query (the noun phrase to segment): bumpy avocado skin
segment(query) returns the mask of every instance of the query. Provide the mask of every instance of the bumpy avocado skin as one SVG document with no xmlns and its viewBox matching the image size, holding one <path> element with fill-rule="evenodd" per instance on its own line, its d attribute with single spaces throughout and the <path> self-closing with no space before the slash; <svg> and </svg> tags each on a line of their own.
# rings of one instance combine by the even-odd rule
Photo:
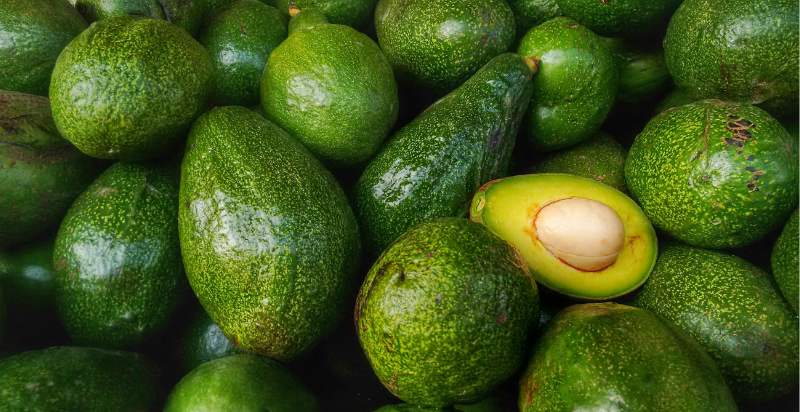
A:
<svg viewBox="0 0 800 412">
<path fill-rule="evenodd" d="M 164 412 L 225 411 L 314 412 L 320 409 L 315 398 L 282 364 L 270 359 L 250 354 L 239 354 L 218 359 L 202 364 L 183 378 L 172 391 L 165 407 Z"/>
<path fill-rule="evenodd" d="M 738 257 L 721 252 L 704 250 L 676 243 L 664 245 L 652 274 L 632 304 L 654 312 L 696 339 L 717 363 L 737 399 L 749 401 L 764 401 L 774 399 L 798 387 L 798 341 L 797 318 L 772 284 L 767 273 Z"/>
<path fill-rule="evenodd" d="M 798 311 L 798 293 L 800 273 L 800 260 L 798 256 L 800 247 L 799 242 L 800 235 L 798 232 L 798 211 L 796 210 L 786 223 L 780 236 L 774 245 L 771 258 L 771 263 L 773 276 L 783 296 L 797 314 Z"/>
<path fill-rule="evenodd" d="M 521 37 L 531 28 L 555 17 L 562 15 L 555 0 L 507 0 L 514 13 L 517 26 L 516 35 Z"/>
<path fill-rule="evenodd" d="M 492 58 L 509 50 L 515 37 L 515 18 L 512 10 L 505 0 L 380 0 L 375 11 L 375 24 L 379 43 L 399 78 L 418 87 L 427 88 L 441 94 L 446 93 L 465 81 Z"/>
<path fill-rule="evenodd" d="M 474 402 L 486 396 L 497 385 L 510 377 L 521 364 L 528 336 L 538 320 L 538 295 L 536 285 L 516 251 L 509 245 L 483 227 L 461 218 L 442 218 L 418 226 L 407 232 L 384 252 L 368 273 L 357 299 L 355 315 L 360 342 L 374 371 L 385 387 L 403 401 L 424 406 L 446 406 L 455 403 Z"/>
<path fill-rule="evenodd" d="M 523 412 L 568 410 L 695 411 L 702 412 L 737 411 L 736 404 L 716 365 L 696 342 L 672 328 L 650 312 L 629 306 L 612 303 L 595 303 L 569 306 L 552 320 L 543 336 L 538 340 L 526 371 L 520 382 L 519 409 Z"/>
<path fill-rule="evenodd" d="M 358 29 L 364 28 L 369 22 L 376 4 L 377 0 L 275 0 L 276 8 L 288 14 L 290 4 L 302 11 L 310 9 L 318 10 L 324 14 L 331 23 L 346 25 Z"/>
<path fill-rule="evenodd" d="M 59 135 L 50 113 L 48 98 L 15 92 L 0 91 L 0 194 L 0 246 L 21 245 L 56 227 L 74 199 L 87 187 L 100 171 L 100 165 L 94 160 L 82 154 Z"/>
<path fill-rule="evenodd" d="M 160 19 L 165 19 L 163 10 L 158 0 L 73 0 L 75 8 L 86 18 L 86 20 L 92 22 L 112 17 L 125 16 L 139 16 Z"/>
<path fill-rule="evenodd" d="M 600 37 L 569 18 L 557 17 L 531 29 L 522 39 L 517 52 L 524 57 L 532 56 L 540 60 L 539 72 L 533 81 L 533 96 L 524 125 L 525 133 L 533 148 L 544 151 L 549 151 L 571 146 L 587 139 L 597 130 L 605 119 L 615 100 L 617 91 L 618 73 L 613 56 Z"/>
<path fill-rule="evenodd" d="M 678 239 L 695 246 L 709 248 L 728 248 L 748 245 L 758 240 L 782 223 L 797 204 L 798 192 L 797 148 L 781 124 L 764 111 L 748 104 L 727 103 L 715 100 L 706 100 L 670 109 L 656 116 L 635 139 L 626 161 L 625 174 L 628 187 L 654 225 Z"/>
<path fill-rule="evenodd" d="M 530 99 L 532 71 L 518 55 L 508 53 L 496 57 L 464 84 L 434 104 L 396 133 L 382 150 L 368 165 L 357 182 L 355 190 L 355 206 L 367 248 L 376 255 L 404 232 L 417 224 L 433 218 L 465 215 L 472 195 L 483 183 L 506 174 L 511 153 L 522 116 Z"/>
<path fill-rule="evenodd" d="M 754 2 L 747 0 L 685 0 L 671 19 L 664 43 L 667 66 L 676 84 L 685 89 L 695 98 L 717 98 L 759 104 L 775 115 L 796 114 L 798 102 L 798 4 L 796 0 L 766 0 Z"/>
<path fill-rule="evenodd" d="M 602 38 L 613 54 L 619 73 L 619 79 L 617 101 L 626 104 L 643 104 L 651 102 L 654 98 L 659 96 L 670 87 L 672 81 L 665 62 L 663 51 L 646 48 L 620 38 Z"/>
<path fill-rule="evenodd" d="M 590 140 L 573 147 L 549 154 L 533 166 L 532 171 L 536 173 L 566 173 L 591 178 L 597 181 L 611 186 L 621 191 L 626 192 L 624 169 L 625 160 L 627 153 L 626 149 L 607 133 L 598 132 Z"/>
<path fill-rule="evenodd" d="M 307 350 L 332 329 L 347 304 L 346 298 L 353 288 L 354 275 L 358 269 L 360 246 L 356 222 L 343 191 L 330 173 L 295 139 L 251 110 L 241 107 L 215 108 L 202 116 L 193 127 L 182 164 L 179 223 L 181 246 L 187 274 L 192 288 L 209 315 L 237 347 L 281 360 L 288 360 Z"/>
<path fill-rule="evenodd" d="M 6 289 L 14 292 L 5 294 L 5 299 L 11 310 L 26 314 L 42 314 L 53 310 L 55 283 L 55 272 L 52 265 L 53 247 L 53 239 L 48 239 L 11 252 L 0 254 L 0 284 Z"/>
<path fill-rule="evenodd" d="M 158 372 L 154 364 L 139 354 L 128 352 L 79 347 L 52 347 L 47 349 L 25 352 L 0 360 L 0 404 L 6 412 L 36 411 L 41 412 L 80 411 L 87 412 L 104 412 L 108 411 L 135 412 L 157 409 Z"/>
<path fill-rule="evenodd" d="M 572 18 L 596 33 L 609 36 L 622 35 L 637 37 L 656 31 L 664 25 L 675 10 L 683 0 L 555 0 L 564 15 Z"/>
<path fill-rule="evenodd" d="M 187 326 L 180 339 L 179 356 L 181 365 L 186 372 L 194 369 L 204 363 L 216 359 L 237 353 L 238 350 L 223 333 L 219 326 L 215 324 L 205 312 L 200 308 Z"/>
<path fill-rule="evenodd" d="M 182 268 L 177 229 L 177 179 L 172 171 L 149 165 L 117 163 L 101 175 L 73 204 L 63 221 L 56 238 L 53 256 L 55 275 L 57 311 L 66 329 L 76 343 L 115 348 L 134 347 L 164 328 L 186 289 Z"/>
<path fill-rule="evenodd" d="M 0 62 L 0 90 L 7 90 L 46 96 L 50 82 L 50 76 L 59 53 L 70 41 L 88 26 L 77 11 L 64 0 L 4 0 L 0 5 Z"/>
<path fill-rule="evenodd" d="M 114 17 L 97 22 L 77 37 L 66 47 L 56 63 L 50 88 L 53 117 L 62 135 L 84 153 L 97 158 L 135 160 L 163 155 L 165 150 L 181 139 L 191 123 L 204 109 L 211 86 L 213 69 L 208 54 L 203 47 L 184 31 L 166 21 L 146 18 Z"/>
</svg>

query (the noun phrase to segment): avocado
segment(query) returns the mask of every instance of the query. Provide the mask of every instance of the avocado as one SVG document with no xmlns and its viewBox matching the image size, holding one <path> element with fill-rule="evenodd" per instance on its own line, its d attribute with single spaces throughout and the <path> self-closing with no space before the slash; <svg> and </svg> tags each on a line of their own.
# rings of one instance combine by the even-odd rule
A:
<svg viewBox="0 0 800 412">
<path fill-rule="evenodd" d="M 514 13 L 516 22 L 516 36 L 523 36 L 529 29 L 555 17 L 559 16 L 561 13 L 555 0 L 507 0 Z"/>
<path fill-rule="evenodd" d="M 87 25 L 79 13 L 64 0 L 3 0 L 0 4 L 0 62 L 0 89 L 47 96 L 51 73 L 59 54 L 69 41 L 86 29 Z"/>
<path fill-rule="evenodd" d="M 800 266 L 798 254 L 799 247 L 798 220 L 798 209 L 794 212 L 786 223 L 780 236 L 773 246 L 771 258 L 772 274 L 783 296 L 797 314 L 798 311 L 798 287 L 800 275 Z"/>
<path fill-rule="evenodd" d="M 655 110 L 654 110 L 653 114 L 656 115 L 666 110 L 671 108 L 676 107 L 695 102 L 696 100 L 689 96 L 689 94 L 684 89 L 675 88 L 657 105 Z"/>
<path fill-rule="evenodd" d="M 163 329 L 183 296 L 186 286 L 182 270 L 177 228 L 177 179 L 171 171 L 149 165 L 117 163 L 104 172 L 73 204 L 63 221 L 56 237 L 53 258 L 55 273 L 55 292 L 57 311 L 68 333 L 76 343 L 115 348 L 126 348 L 136 346 Z"/>
<path fill-rule="evenodd" d="M 426 88 L 442 95 L 452 90 L 465 81 L 494 57 L 509 50 L 515 38 L 515 18 L 512 10 L 505 0 L 380 0 L 375 10 L 375 23 L 378 41 L 399 78 L 417 88 Z"/>
<path fill-rule="evenodd" d="M 717 363 L 736 397 L 748 401 L 766 401 L 789 393 L 798 386 L 798 339 L 797 318 L 772 284 L 768 274 L 741 258 L 722 252 L 710 251 L 675 243 L 664 245 L 651 277 L 631 304 L 649 310 L 667 320 L 696 339 Z"/>
<path fill-rule="evenodd" d="M 46 239 L 8 253 L 0 253 L 0 285 L 5 289 L 14 292 L 5 294 L 5 300 L 12 311 L 23 313 L 28 317 L 34 313 L 41 314 L 54 310 L 55 273 L 52 265 L 53 239 Z"/>
<path fill-rule="evenodd" d="M 508 53 L 496 57 L 461 86 L 434 104 L 396 133 L 382 150 L 368 165 L 360 177 L 354 190 L 354 203 L 367 247 L 375 256 L 404 232 L 419 223 L 438 217 L 464 216 L 468 208 L 468 203 L 475 190 L 484 182 L 505 175 L 521 119 L 531 95 L 531 79 L 536 67 L 529 67 L 520 56 Z"/>
<path fill-rule="evenodd" d="M 162 20 L 128 17 L 114 17 L 97 22 L 77 37 L 66 47 L 56 63 L 50 90 L 53 117 L 62 135 L 84 153 L 97 158 L 135 160 L 163 155 L 166 150 L 183 137 L 190 124 L 204 109 L 211 86 L 213 68 L 206 50 L 183 30 Z"/>
<path fill-rule="evenodd" d="M 0 246 L 21 245 L 56 227 L 74 199 L 88 186 L 101 170 L 100 165 L 94 160 L 82 154 L 60 136 L 52 119 L 48 98 L 15 92 L 0 91 L 0 163 Z"/>
<path fill-rule="evenodd" d="M 529 334 L 538 318 L 538 300 L 537 287 L 516 250 L 481 226 L 460 218 L 441 218 L 419 225 L 405 233 L 384 252 L 369 271 L 357 298 L 355 318 L 362 347 L 377 376 L 388 390 L 403 401 L 423 406 L 442 406 L 479 401 L 499 384 L 511 377 L 521 364 Z"/>
<path fill-rule="evenodd" d="M 202 410 L 208 412 L 248 411 L 291 412 L 301 411 L 312 412 L 319 410 L 315 397 L 292 374 L 276 361 L 250 354 L 239 354 L 218 359 L 202 364 L 180 380 L 168 398 L 164 412 L 190 412 Z"/>
<path fill-rule="evenodd" d="M 518 48 L 519 55 L 540 60 L 539 74 L 533 79 L 533 95 L 523 130 L 534 150 L 550 151 L 570 146 L 588 139 L 603 123 L 615 100 L 617 91 L 618 73 L 613 56 L 600 37 L 569 18 L 557 17 L 531 29 L 522 39 Z"/>
<path fill-rule="evenodd" d="M 285 13 L 290 15 L 290 11 L 293 7 L 302 11 L 314 9 L 320 11 L 331 23 L 345 25 L 358 29 L 364 28 L 369 22 L 373 12 L 377 0 L 275 0 L 276 7 Z"/>
<path fill-rule="evenodd" d="M 644 35 L 650 34 L 663 28 L 669 18 L 683 0 L 556 0 L 557 5 L 563 14 L 577 21 L 596 33 L 607 36 L 623 35 L 629 37 L 640 38 Z"/>
<path fill-rule="evenodd" d="M 214 89 L 211 100 L 220 105 L 237 105 L 250 106 L 258 103 L 261 76 L 270 54 L 287 36 L 287 25 L 285 17 L 275 8 L 264 4 L 256 0 L 239 0 L 210 19 L 199 39 L 200 43 L 204 45 L 210 54 L 214 68 Z"/>
<path fill-rule="evenodd" d="M 611 302 L 574 305 L 563 310 L 552 320 L 545 333 L 537 342 L 529 363 L 520 383 L 519 408 L 521 412 L 582 410 L 611 411 L 689 411 L 708 412 L 737 411 L 737 407 L 723 378 L 712 360 L 695 341 L 676 330 L 648 311 Z"/>
<path fill-rule="evenodd" d="M 201 308 L 193 317 L 182 334 L 179 341 L 179 359 L 183 370 L 190 371 L 204 363 L 209 361 L 231 355 L 239 352 L 237 349 L 223 333 L 220 329 Z"/>
<path fill-rule="evenodd" d="M 590 178 L 613 187 L 620 191 L 625 192 L 624 164 L 627 153 L 626 149 L 607 133 L 597 131 L 592 138 L 573 147 L 545 155 L 542 159 L 535 163 L 531 170 L 535 173 L 565 173 Z"/>
<path fill-rule="evenodd" d="M 685 0 L 672 17 L 664 41 L 664 48 L 667 66 L 677 86 L 686 90 L 694 99 L 715 98 L 759 104 L 775 115 L 796 114 L 798 103 L 798 47 L 798 4 L 796 0 L 764 0 L 755 2 L 748 0 Z"/>
<path fill-rule="evenodd" d="M 651 49 L 620 38 L 601 38 L 610 49 L 615 59 L 619 74 L 617 101 L 624 104 L 635 105 L 647 103 L 662 95 L 672 84 L 670 75 L 667 69 L 662 49 Z"/>
<path fill-rule="evenodd" d="M 411 404 L 404 403 L 402 404 L 398 404 L 386 405 L 373 411 L 376 412 L 451 412 L 455 410 L 451 408 L 435 407 L 430 407 L 422 406 Z"/>
<path fill-rule="evenodd" d="M 137 412 L 156 409 L 158 373 L 155 365 L 141 355 L 129 352 L 80 347 L 52 347 L 45 349 L 25 352 L 0 359 L 0 404 L 5 412 L 35 411 L 40 412 L 79 411 L 84 412 Z"/>
<path fill-rule="evenodd" d="M 83 15 L 86 20 L 92 22 L 112 17 L 125 16 L 139 16 L 160 19 L 165 19 L 164 12 L 158 0 L 70 0 L 78 11 Z"/>
<path fill-rule="evenodd" d="M 746 246 L 758 240 L 781 224 L 797 205 L 798 191 L 798 155 L 789 135 L 781 124 L 764 111 L 752 105 L 706 100 L 670 109 L 654 117 L 636 138 L 626 159 L 625 174 L 629 190 L 656 227 L 682 241 L 698 247 L 723 248 Z"/>
<path fill-rule="evenodd" d="M 298 142 L 281 129 L 250 110 L 242 107 L 221 107 L 204 114 L 193 126 L 182 164 L 180 195 L 179 230 L 184 263 L 191 286 L 207 313 L 237 347 L 285 361 L 293 358 L 307 350 L 332 329 L 347 304 L 346 299 L 354 287 L 360 252 L 357 224 L 343 191 L 330 173 Z"/>
<path fill-rule="evenodd" d="M 261 80 L 261 102 L 267 117 L 300 141 L 316 156 L 325 163 L 338 168 L 356 166 L 372 157 L 388 134 L 397 119 L 399 105 L 397 87 L 391 67 L 378 46 L 370 38 L 348 26 L 333 24 L 320 24 L 303 30 L 296 30 L 272 52 Z"/>
<path fill-rule="evenodd" d="M 207 2 L 210 0 L 158 0 L 163 10 L 165 18 L 172 23 L 182 28 L 193 36 L 197 34 L 203 24 L 203 19 L 207 11 Z"/>
</svg>

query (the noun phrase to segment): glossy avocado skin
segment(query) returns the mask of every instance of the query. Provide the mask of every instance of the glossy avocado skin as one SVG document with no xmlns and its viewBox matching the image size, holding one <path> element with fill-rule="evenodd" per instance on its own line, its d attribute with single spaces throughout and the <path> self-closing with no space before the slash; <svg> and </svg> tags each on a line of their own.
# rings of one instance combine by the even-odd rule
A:
<svg viewBox="0 0 800 412">
<path fill-rule="evenodd" d="M 323 13 L 331 23 L 351 26 L 357 29 L 364 28 L 369 22 L 377 0 L 275 0 L 276 7 L 287 14 L 290 6 L 293 5 L 302 11 L 309 9 L 316 9 Z"/>
<path fill-rule="evenodd" d="M 677 86 L 686 89 L 694 99 L 717 98 L 759 104 L 773 114 L 780 115 L 796 114 L 798 102 L 798 71 L 793 69 L 798 67 L 798 8 L 796 0 L 766 0 L 755 2 L 744 0 L 685 0 L 671 20 L 664 42 L 664 47 L 667 65 Z"/>
<path fill-rule="evenodd" d="M 726 248 L 750 245 L 781 224 L 797 204 L 798 190 L 797 147 L 790 142 L 792 138 L 778 122 L 761 109 L 750 105 L 707 100 L 667 110 L 656 116 L 637 137 L 630 149 L 624 170 L 628 188 L 656 227 L 678 239 L 695 246 L 710 248 Z"/>
<path fill-rule="evenodd" d="M 204 363 L 216 359 L 234 354 L 239 352 L 222 331 L 201 308 L 192 319 L 181 337 L 179 350 L 179 354 L 181 365 L 186 372 L 194 369 Z"/>
<path fill-rule="evenodd" d="M 68 42 L 84 30 L 88 26 L 79 13 L 64 0 L 4 0 L 0 6 L 0 59 L 3 63 L 0 67 L 0 90 L 7 90 L 46 96 L 50 82 L 50 77 L 58 55 Z"/>
<path fill-rule="evenodd" d="M 100 171 L 100 164 L 79 152 L 59 135 L 50 113 L 48 98 L 15 92 L 0 91 L 0 171 L 0 246 L 14 246 L 23 244 L 56 227 L 74 199 L 83 191 Z"/>
<path fill-rule="evenodd" d="M 206 50 L 183 30 L 165 21 L 147 18 L 113 17 L 97 22 L 72 41 L 60 56 L 56 64 L 50 89 L 53 117 L 62 135 L 84 153 L 94 157 L 109 159 L 138 160 L 158 156 L 183 137 L 191 122 L 204 110 L 212 81 L 212 65 Z"/>
<path fill-rule="evenodd" d="M 347 304 L 346 298 L 353 288 L 354 276 L 358 268 L 360 246 L 356 221 L 341 188 L 330 173 L 295 139 L 251 110 L 241 107 L 215 108 L 202 116 L 193 127 L 182 164 L 179 223 L 181 246 L 187 273 L 192 288 L 209 315 L 237 347 L 285 361 L 293 358 L 310 348 L 321 337 L 331 330 Z"/>
<path fill-rule="evenodd" d="M 670 75 L 667 68 L 662 50 L 647 48 L 619 38 L 602 38 L 613 54 L 619 73 L 619 78 L 617 100 L 618 102 L 632 105 L 649 103 L 666 91 L 672 83 Z"/>
<path fill-rule="evenodd" d="M 576 146 L 549 154 L 533 165 L 532 171 L 536 173 L 567 173 L 590 178 L 613 187 L 623 192 L 627 191 L 625 183 L 624 167 L 627 150 L 611 136 L 603 132 L 597 132 L 592 138 Z"/>
<path fill-rule="evenodd" d="M 771 264 L 773 276 L 783 296 L 797 314 L 798 311 L 798 292 L 800 273 L 799 252 L 800 234 L 798 234 L 798 212 L 796 209 L 785 225 L 780 236 L 773 247 L 771 258 Z"/>
<path fill-rule="evenodd" d="M 519 37 L 523 36 L 530 28 L 536 26 L 561 14 L 556 0 L 507 0 L 513 11 L 517 25 L 516 35 Z"/>
<path fill-rule="evenodd" d="M 798 350 L 797 318 L 772 284 L 767 273 L 738 257 L 721 252 L 705 250 L 676 243 L 664 245 L 652 274 L 631 304 L 653 312 L 693 337 L 717 363 L 737 399 L 749 401 L 764 401 L 774 399 L 797 388 Z"/>
<path fill-rule="evenodd" d="M 318 25 L 326 24 L 330 23 L 323 13 L 315 9 L 307 9 L 295 15 L 289 20 L 288 29 L 290 35 L 296 31 L 301 30 L 310 29 Z"/>
<path fill-rule="evenodd" d="M 640 37 L 645 34 L 651 33 L 663 27 L 682 0 L 555 0 L 564 15 L 572 18 L 596 33 L 609 36 L 622 35 L 633 37 Z"/>
<path fill-rule="evenodd" d="M 138 412 L 156 409 L 158 373 L 155 365 L 141 355 L 135 353 L 80 347 L 52 347 L 45 349 L 25 352 L 0 360 L 0 403 L 7 412 L 35 411 L 40 412 L 78 411 L 89 412 L 119 411 L 124 412 Z"/>
<path fill-rule="evenodd" d="M 509 378 L 521 364 L 527 339 L 538 318 L 538 295 L 536 285 L 515 249 L 483 227 L 461 218 L 443 218 L 422 224 L 407 232 L 385 251 L 369 271 L 357 299 L 355 315 L 361 345 L 374 371 L 386 388 L 403 401 L 424 406 L 443 406 L 480 400 L 499 384 Z"/>
<path fill-rule="evenodd" d="M 136 346 L 164 328 L 185 290 L 177 230 L 177 179 L 172 171 L 150 165 L 117 163 L 101 175 L 73 204 L 62 223 L 55 241 L 54 258 L 57 311 L 72 339 L 79 344 L 116 348 L 124 348 Z"/>
<path fill-rule="evenodd" d="M 524 126 L 525 134 L 535 150 L 550 151 L 574 145 L 589 138 L 602 124 L 615 101 L 617 90 L 618 72 L 612 55 L 599 36 L 569 18 L 557 17 L 531 29 L 522 39 L 517 52 L 524 57 L 532 56 L 540 60 L 539 72 L 533 80 L 533 95 Z"/>
<path fill-rule="evenodd" d="M 368 165 L 357 182 L 355 190 L 355 204 L 366 245 L 375 256 L 404 232 L 419 223 L 436 217 L 465 216 L 472 194 L 483 183 L 506 174 L 511 153 L 522 116 L 530 99 L 532 71 L 518 55 L 508 53 L 496 57 L 464 84 L 431 106 L 411 122 L 395 133 L 389 142 Z"/>
<path fill-rule="evenodd" d="M 495 56 L 509 50 L 515 37 L 515 23 L 513 11 L 504 0 L 380 0 L 375 11 L 375 24 L 379 43 L 399 78 L 418 87 L 431 89 L 440 94 L 444 94 L 457 87 Z"/>
<path fill-rule="evenodd" d="M 112 17 L 125 16 L 139 16 L 160 19 L 165 19 L 164 12 L 158 0 L 73 0 L 75 8 L 85 17 L 87 21 L 92 22 Z"/>
<path fill-rule="evenodd" d="M 5 293 L 5 299 L 11 310 L 29 314 L 39 314 L 51 311 L 54 305 L 55 275 L 52 264 L 53 248 L 53 239 L 47 239 L 7 253 L 0 253 L 0 286 L 14 293 Z"/>
<path fill-rule="evenodd" d="M 560 312 L 550 323 L 544 334 L 537 342 L 526 371 L 520 381 L 519 410 L 523 412 L 569 410 L 695 411 L 702 412 L 737 411 L 736 404 L 718 369 L 711 359 L 695 341 L 673 329 L 653 314 L 644 310 L 614 303 L 592 303 L 571 306 Z"/>
</svg>

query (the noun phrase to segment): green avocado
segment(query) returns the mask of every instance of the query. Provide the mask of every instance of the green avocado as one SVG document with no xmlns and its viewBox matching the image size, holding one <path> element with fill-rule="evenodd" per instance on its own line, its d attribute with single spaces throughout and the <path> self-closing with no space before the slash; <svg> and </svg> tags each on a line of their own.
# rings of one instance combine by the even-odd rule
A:
<svg viewBox="0 0 800 412">
<path fill-rule="evenodd" d="M 773 276 L 783 296 L 797 314 L 798 311 L 798 289 L 800 281 L 800 258 L 798 257 L 800 246 L 797 245 L 800 243 L 798 229 L 798 210 L 795 210 L 785 225 L 781 234 L 774 246 L 772 251 L 771 262 Z"/>
<path fill-rule="evenodd" d="M 3 0 L 0 4 L 0 62 L 0 89 L 47 96 L 51 73 L 59 54 L 69 41 L 86 29 L 87 25 L 79 13 L 64 0 Z"/>
<path fill-rule="evenodd" d="M 653 113 L 655 115 L 656 115 L 668 109 L 684 105 L 697 101 L 691 97 L 684 89 L 675 88 L 657 105 Z"/>
<path fill-rule="evenodd" d="M 183 30 L 162 20 L 127 17 L 114 17 L 97 22 L 77 37 L 66 47 L 56 63 L 50 88 L 53 117 L 62 135 L 84 153 L 97 158 L 135 160 L 163 155 L 174 144 L 181 140 L 192 122 L 204 109 L 212 83 L 213 66 L 205 49 Z"/>
<path fill-rule="evenodd" d="M 716 100 L 705 100 L 668 110 L 654 117 L 636 138 L 626 159 L 625 174 L 628 188 L 656 227 L 682 241 L 698 247 L 725 248 L 745 246 L 753 243 L 780 225 L 797 205 L 798 191 L 798 155 L 789 135 L 779 122 L 762 110 L 748 104 L 728 103 Z"/>
<path fill-rule="evenodd" d="M 613 54 L 619 73 L 617 102 L 633 105 L 647 103 L 660 96 L 673 84 L 664 59 L 663 53 L 660 49 L 656 50 L 637 45 L 621 38 L 602 38 Z"/>
<path fill-rule="evenodd" d="M 626 191 L 624 172 L 624 167 L 627 150 L 610 135 L 603 132 L 596 132 L 594 137 L 576 146 L 548 154 L 533 165 L 532 171 L 536 173 L 565 173 L 590 178 L 613 187 L 622 192 Z"/>
<path fill-rule="evenodd" d="M 355 206 L 367 248 L 376 255 L 404 232 L 417 224 L 436 217 L 465 216 L 472 194 L 486 181 L 505 175 L 522 116 L 530 99 L 532 70 L 520 56 L 508 53 L 496 57 L 460 87 L 434 104 L 396 133 L 378 155 L 367 166 L 356 185 L 355 192 Z"/>
<path fill-rule="evenodd" d="M 694 99 L 715 98 L 759 104 L 775 115 L 796 114 L 798 103 L 798 25 L 798 0 L 686 0 L 672 17 L 664 41 L 664 48 L 667 66 L 677 86 L 686 89 Z"/>
<path fill-rule="evenodd" d="M 516 36 L 522 36 L 531 28 L 560 15 L 561 13 L 558 7 L 556 0 L 507 0 L 514 13 L 517 25 Z"/>
<path fill-rule="evenodd" d="M 240 352 L 238 350 L 223 333 L 217 324 L 213 322 L 203 309 L 199 309 L 182 334 L 179 341 L 179 356 L 182 368 L 187 371 L 192 370 L 204 363 L 210 361 Z"/>
<path fill-rule="evenodd" d="M 737 411 L 737 407 L 723 378 L 713 361 L 696 342 L 673 328 L 648 311 L 615 303 L 595 303 L 570 306 L 562 311 L 552 320 L 544 334 L 537 342 L 526 371 L 520 381 L 519 408 L 520 412 L 553 411 L 647 411 L 658 412 L 685 411 L 708 412 Z"/>
<path fill-rule="evenodd" d="M 533 79 L 533 96 L 528 111 L 524 132 L 533 148 L 544 151 L 549 151 L 574 145 L 589 138 L 600 127 L 614 103 L 617 91 L 618 73 L 613 56 L 600 37 L 569 18 L 557 17 L 531 29 L 521 40 L 518 50 L 519 55 L 540 60 L 539 74 Z"/>
<path fill-rule="evenodd" d="M 455 410 L 451 408 L 437 407 L 430 407 L 422 406 L 411 404 L 405 403 L 401 404 L 386 405 L 373 411 L 376 412 L 451 412 Z"/>
<path fill-rule="evenodd" d="M 630 37 L 638 37 L 655 32 L 664 26 L 671 15 L 683 0 L 555 0 L 563 15 L 572 18 L 596 33 L 607 36 L 624 35 Z"/>
<path fill-rule="evenodd" d="M 293 7 L 302 11 L 313 9 L 320 11 L 331 23 L 345 25 L 358 29 L 364 28 L 369 22 L 373 12 L 377 0 L 275 0 L 276 7 L 288 15 Z"/>
<path fill-rule="evenodd" d="M 306 351 L 331 330 L 348 304 L 346 298 L 352 292 L 359 261 L 360 249 L 357 225 L 344 193 L 332 175 L 298 142 L 281 129 L 250 110 L 242 107 L 214 108 L 197 120 L 191 132 L 182 164 L 179 223 L 181 247 L 189 281 L 202 306 L 237 347 L 285 361 Z"/>
<path fill-rule="evenodd" d="M 165 18 L 169 21 L 185 30 L 193 36 L 197 34 L 203 24 L 203 19 L 208 7 L 207 2 L 210 0 L 159 0 L 164 13 Z"/>
<path fill-rule="evenodd" d="M 296 31 L 314 28 L 316 26 L 330 23 L 326 16 L 318 10 L 314 9 L 308 9 L 301 12 L 300 11 L 296 11 L 290 20 L 288 26 L 288 30 L 290 35 Z"/>
<path fill-rule="evenodd" d="M 148 165 L 117 163 L 104 172 L 73 204 L 62 223 L 55 241 L 53 259 L 55 271 L 55 292 L 57 311 L 68 332 L 76 343 L 116 348 L 124 348 L 136 346 L 164 328 L 183 295 L 185 288 L 177 231 L 177 179 L 173 172 Z"/>
<path fill-rule="evenodd" d="M 78 11 L 86 18 L 86 20 L 92 22 L 112 17 L 127 16 L 137 16 L 161 19 L 165 18 L 164 12 L 158 0 L 70 0 Z"/>
<path fill-rule="evenodd" d="M 764 401 L 774 399 L 798 388 L 798 337 L 797 318 L 772 284 L 767 273 L 738 257 L 724 253 L 672 243 L 664 246 L 652 274 L 633 301 L 634 305 L 651 311 L 670 322 L 697 340 L 717 363 L 737 399 L 752 401 Z"/>
<path fill-rule="evenodd" d="M 0 194 L 0 246 L 21 245 L 56 227 L 74 199 L 86 188 L 101 170 L 97 161 L 82 154 L 60 136 L 52 119 L 48 98 L 14 92 L 0 91 Z"/>
<path fill-rule="evenodd" d="M 52 265 L 53 247 L 53 239 L 48 239 L 34 244 L 27 245 L 23 248 L 9 253 L 3 253 L 0 257 L 0 285 L 14 293 L 6 293 L 5 298 L 7 304 L 12 311 L 28 314 L 36 313 L 41 314 L 54 310 L 55 288 L 55 273 Z"/>
<path fill-rule="evenodd" d="M 76 411 L 87 412 L 138 412 L 156 409 L 158 372 L 154 364 L 142 356 L 134 353 L 81 347 L 52 347 L 45 349 L 25 352 L 0 360 L 0 403 L 4 412 L 21 412 L 25 411 L 48 412 Z"/>
<path fill-rule="evenodd" d="M 515 20 L 513 11 L 505 0 L 380 0 L 375 11 L 375 23 L 378 40 L 380 45 L 400 79 L 417 87 L 430 89 L 439 94 L 444 94 L 457 87 L 494 57 L 510 49 L 515 37 Z"/>
<path fill-rule="evenodd" d="M 481 226 L 460 218 L 441 218 L 415 227 L 407 232 L 388 248 L 370 269 L 358 295 L 355 314 L 360 342 L 373 369 L 385 387 L 403 401 L 424 406 L 440 406 L 478 401 L 489 394 L 496 386 L 512 376 L 521 364 L 528 338 L 538 319 L 538 298 L 537 287 L 516 250 Z"/>
<path fill-rule="evenodd" d="M 367 36 L 347 26 L 334 24 L 321 24 L 302 30 L 296 30 L 272 52 L 261 80 L 261 103 L 268 118 L 283 128 L 300 141 L 323 162 L 335 167 L 348 167 L 360 164 L 372 157 L 388 134 L 397 119 L 399 106 L 397 87 L 391 67 L 378 46 Z"/>
</svg>

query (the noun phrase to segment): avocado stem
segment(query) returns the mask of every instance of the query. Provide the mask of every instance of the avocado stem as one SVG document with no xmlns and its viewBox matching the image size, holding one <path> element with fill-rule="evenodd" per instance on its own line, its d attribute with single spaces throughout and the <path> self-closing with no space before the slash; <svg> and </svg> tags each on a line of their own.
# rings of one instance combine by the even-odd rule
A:
<svg viewBox="0 0 800 412">
<path fill-rule="evenodd" d="M 301 11 L 296 5 L 294 2 L 291 2 L 288 8 L 288 12 L 290 16 L 290 17 L 294 17 L 300 13 Z"/>
</svg>

